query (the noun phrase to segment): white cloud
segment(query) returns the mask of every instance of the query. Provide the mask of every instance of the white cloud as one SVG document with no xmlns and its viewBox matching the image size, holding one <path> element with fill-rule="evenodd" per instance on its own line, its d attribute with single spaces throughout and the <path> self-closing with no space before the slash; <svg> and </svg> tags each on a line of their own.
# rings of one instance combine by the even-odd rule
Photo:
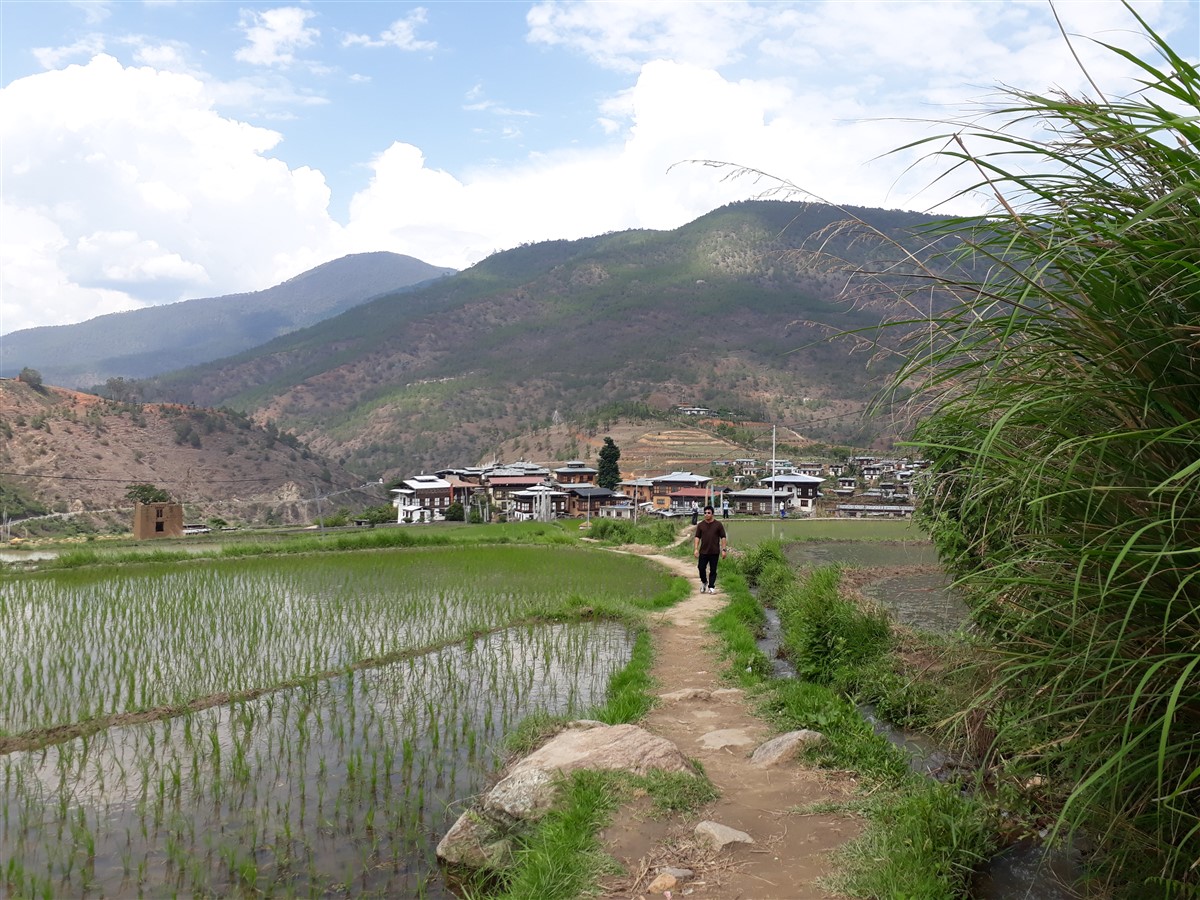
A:
<svg viewBox="0 0 1200 900">
<path fill-rule="evenodd" d="M 99 24 L 111 16 L 111 3 L 107 0 L 72 0 L 71 6 L 83 12 L 85 21 L 90 25 Z"/>
<path fill-rule="evenodd" d="M 428 10 L 422 7 L 416 7 L 405 18 L 395 20 L 389 28 L 382 32 L 378 38 L 373 38 L 368 35 L 349 33 L 343 36 L 342 47 L 356 45 L 375 48 L 382 47 L 394 47 L 404 51 L 431 51 L 437 49 L 436 41 L 419 40 L 416 36 L 417 27 L 428 23 Z"/>
<path fill-rule="evenodd" d="M 330 99 L 274 70 L 223 82 L 186 66 L 192 47 L 155 38 L 109 37 L 110 47 L 129 46 L 148 67 L 123 66 L 109 56 L 20 79 L 0 91 L 3 195 L 0 205 L 0 333 L 39 324 L 68 322 L 138 305 L 263 288 L 348 252 L 385 249 L 460 268 L 521 242 L 577 237 L 633 227 L 673 228 L 724 203 L 757 195 L 774 183 L 679 161 L 717 159 L 787 179 L 828 200 L 853 205 L 925 208 L 954 191 L 951 181 L 921 193 L 933 174 L 904 173 L 915 154 L 870 159 L 932 130 L 918 119 L 944 119 L 961 111 L 965 84 L 982 97 L 1000 80 L 1038 90 L 1056 82 L 1077 90 L 1086 84 L 1042 3 L 945 1 L 927 6 L 865 0 L 854 3 L 539 3 L 528 13 L 529 40 L 572 51 L 632 76 L 592 111 L 601 143 L 532 153 L 517 165 L 486 164 L 449 171 L 427 165 L 423 149 L 399 140 L 387 147 L 353 147 L 342 167 L 365 166 L 371 180 L 350 198 L 345 226 L 330 218 L 330 191 L 322 172 L 269 157 L 289 151 L 280 132 L 246 122 L 282 119 Z M 243 16 L 249 44 L 238 56 L 257 66 L 285 66 L 320 37 L 306 8 L 283 7 Z M 1067 27 L 1126 42 L 1130 20 L 1120 4 L 1081 1 L 1058 6 Z M 417 12 L 396 24 L 381 36 L 347 43 L 417 49 L 416 29 L 426 18 Z M 468 109 L 526 120 L 530 111 L 488 99 L 483 83 L 499 83 L 486 73 L 464 96 Z M 1120 61 L 1082 40 L 1075 46 L 1105 88 L 1120 81 Z M 104 43 L 100 38 L 45 52 L 44 63 L 57 65 Z M 1153 24 L 1171 22 L 1173 4 L 1138 4 Z M 968 196 L 955 209 L 978 212 L 991 198 Z"/>
<path fill-rule="evenodd" d="M 60 47 L 52 47 L 34 48 L 31 52 L 40 65 L 47 69 L 54 69 L 71 61 L 81 59 L 87 59 L 104 50 L 105 42 L 103 36 L 96 34 L 90 34 L 79 39 L 72 44 Z"/>
<path fill-rule="evenodd" d="M 717 0 L 690 3 L 636 2 L 601 0 L 541 0 L 527 14 L 528 38 L 531 42 L 571 47 L 578 50 L 594 62 L 617 70 L 634 72 L 646 61 L 662 58 L 705 66 L 719 66 L 741 59 L 747 44 L 763 33 L 774 14 L 770 6 L 756 6 L 746 2 L 721 2 Z"/>
<path fill-rule="evenodd" d="M 343 253 L 340 228 L 328 215 L 329 190 L 321 173 L 265 157 L 279 142 L 280 134 L 218 115 L 204 83 L 188 75 L 128 67 L 101 55 L 87 64 L 17 80 L 0 92 L 0 138 L 5 146 L 3 221 L 5 264 L 2 272 L 4 332 L 35 323 L 75 321 L 112 310 L 268 286 Z"/>
<path fill-rule="evenodd" d="M 318 29 L 309 27 L 306 23 L 316 15 L 313 11 L 294 7 L 278 7 L 260 13 L 253 10 L 242 10 L 240 24 L 249 45 L 236 51 L 235 59 L 255 65 L 287 67 L 295 61 L 294 52 L 314 45 L 320 33 Z"/>
</svg>

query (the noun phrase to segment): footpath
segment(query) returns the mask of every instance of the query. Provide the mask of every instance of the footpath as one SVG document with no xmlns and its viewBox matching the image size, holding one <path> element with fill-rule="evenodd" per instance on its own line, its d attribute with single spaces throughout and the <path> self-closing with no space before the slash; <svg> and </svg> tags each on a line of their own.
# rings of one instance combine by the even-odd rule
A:
<svg viewBox="0 0 1200 900">
<path fill-rule="evenodd" d="M 667 819 L 652 818 L 647 807 L 635 802 L 623 808 L 601 836 L 606 850 L 622 864 L 626 874 L 601 883 L 606 896 L 626 898 L 695 897 L 707 900 L 822 900 L 839 897 L 816 883 L 833 870 L 831 853 L 860 833 L 861 821 L 847 814 L 806 814 L 803 809 L 818 802 L 844 800 L 854 792 L 851 775 L 820 770 L 791 758 L 766 768 L 751 763 L 750 755 L 773 735 L 768 725 L 751 714 L 751 700 L 721 679 L 722 663 L 707 623 L 727 600 L 718 580 L 717 594 L 701 593 L 696 567 L 689 561 L 645 551 L 641 554 L 688 580 L 694 586 L 690 598 L 655 617 L 653 628 L 655 659 L 652 671 L 660 704 L 639 724 L 650 732 L 674 742 L 684 754 L 698 761 L 719 792 L 719 798 L 694 813 Z M 749 835 L 754 843 L 734 842 L 717 851 L 693 832 L 700 821 L 715 822 Z"/>
</svg>

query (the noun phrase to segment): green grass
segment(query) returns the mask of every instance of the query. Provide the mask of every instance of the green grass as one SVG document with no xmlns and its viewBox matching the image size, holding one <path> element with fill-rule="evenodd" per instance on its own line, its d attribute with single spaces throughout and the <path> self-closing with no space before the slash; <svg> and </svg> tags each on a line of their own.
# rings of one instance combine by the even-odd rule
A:
<svg viewBox="0 0 1200 900">
<path fill-rule="evenodd" d="M 941 553 L 958 574 L 981 630 L 996 643 L 995 668 L 981 682 L 977 708 L 992 713 L 1021 764 L 1067 790 L 1057 825 L 1062 833 L 1084 830 L 1101 847 L 1095 866 L 1115 889 L 1133 896 L 1200 891 L 1200 805 L 1197 801 L 1200 670 L 1200 467 L 1196 452 L 1200 408 L 1195 332 L 1200 306 L 1200 72 L 1126 6 L 1151 62 L 1111 46 L 1112 62 L 1137 69 L 1136 90 L 1094 84 L 1091 97 L 1007 88 L 998 104 L 964 122 L 952 122 L 927 146 L 947 169 L 972 174 L 972 186 L 999 201 L 987 219 L 946 223 L 957 251 L 926 272 L 918 294 L 896 297 L 921 352 L 910 344 L 894 385 L 927 414 L 915 433 L 915 445 L 931 463 L 920 507 Z M 931 310 L 925 301 L 940 294 L 945 304 Z"/>
<path fill-rule="evenodd" d="M 890 652 L 894 640 L 886 621 L 876 612 L 862 611 L 838 595 L 838 568 L 817 569 L 800 580 L 781 560 L 779 541 L 768 541 L 744 554 L 734 577 L 722 576 L 731 601 L 711 622 L 723 645 L 729 678 L 748 688 L 758 703 L 758 712 L 780 732 L 804 728 L 821 731 L 826 741 L 805 751 L 806 760 L 832 769 L 855 772 L 865 796 L 849 803 L 855 812 L 869 818 L 865 833 L 841 853 L 837 887 L 855 896 L 949 900 L 963 895 L 973 868 L 993 851 L 991 815 L 984 803 L 961 795 L 959 786 L 935 784 L 912 773 L 902 752 L 874 731 L 858 711 L 859 692 L 869 688 L 896 706 L 905 706 L 910 718 L 931 717 L 941 694 L 925 695 L 903 678 L 889 680 L 884 673 L 896 674 Z M 764 612 L 746 583 L 752 578 L 764 600 L 780 608 L 784 644 L 802 672 L 798 679 L 771 679 L 768 661 L 755 662 L 755 641 Z"/>
</svg>

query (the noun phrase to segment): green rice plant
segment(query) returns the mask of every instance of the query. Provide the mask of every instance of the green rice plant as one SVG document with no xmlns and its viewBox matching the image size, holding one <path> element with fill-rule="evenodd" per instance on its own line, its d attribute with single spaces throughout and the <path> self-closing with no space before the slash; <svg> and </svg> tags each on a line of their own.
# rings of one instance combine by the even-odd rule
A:
<svg viewBox="0 0 1200 900">
<path fill-rule="evenodd" d="M 1049 736 L 1022 749 L 1026 764 L 1068 788 L 1059 824 L 1089 831 L 1106 851 L 1098 858 L 1110 877 L 1136 895 L 1152 883 L 1186 893 L 1200 885 L 1200 763 L 1195 736 L 1200 730 L 1200 581 L 1200 463 L 1195 455 L 1200 424 L 1200 381 L 1196 378 L 1200 298 L 1200 73 L 1128 7 L 1157 63 L 1116 47 L 1107 48 L 1140 77 L 1133 94 L 1111 98 L 1097 85 L 1091 97 L 1008 89 L 989 119 L 954 124 L 937 153 L 950 169 L 978 175 L 972 187 L 997 198 L 996 212 L 985 220 L 948 222 L 962 253 L 937 270 L 926 269 L 923 294 L 902 299 L 924 311 L 932 292 L 942 313 L 908 319 L 912 343 L 896 384 L 918 395 L 913 407 L 926 413 L 914 440 L 933 466 L 921 501 L 924 519 L 974 606 L 977 620 L 997 642 L 977 710 L 1025 708 L 1024 716 L 1007 715 L 1006 726 Z"/>
<path fill-rule="evenodd" d="M 228 695 L 247 698 L 277 687 L 484 634 L 519 620 L 550 616 L 578 617 L 586 607 L 631 619 L 676 595 L 680 584 L 645 560 L 580 548 L 488 545 L 302 557 L 189 562 L 164 568 L 152 565 L 49 572 L 0 582 L 0 714 L 0 738 L 90 720 L 103 727 L 105 718 L 129 712 L 179 707 Z"/>
</svg>

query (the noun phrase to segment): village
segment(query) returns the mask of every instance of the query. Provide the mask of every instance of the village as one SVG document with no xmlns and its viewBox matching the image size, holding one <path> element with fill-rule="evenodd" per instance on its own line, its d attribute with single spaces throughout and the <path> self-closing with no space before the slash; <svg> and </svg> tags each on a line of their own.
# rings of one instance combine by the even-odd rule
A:
<svg viewBox="0 0 1200 900">
<path fill-rule="evenodd" d="M 724 473 L 720 478 L 683 471 L 620 480 L 613 489 L 598 484 L 599 469 L 575 459 L 555 468 L 523 460 L 484 467 L 448 468 L 402 480 L 392 491 L 398 524 L 419 524 L 444 520 L 449 509 L 460 508 L 475 521 L 508 520 L 547 520 L 563 518 L 636 520 L 640 518 L 687 516 L 711 503 L 719 516 L 812 516 L 905 518 L 912 516 L 912 481 L 924 464 L 920 460 L 859 456 L 836 463 L 744 458 L 712 461 L 708 471 Z"/>
</svg>

